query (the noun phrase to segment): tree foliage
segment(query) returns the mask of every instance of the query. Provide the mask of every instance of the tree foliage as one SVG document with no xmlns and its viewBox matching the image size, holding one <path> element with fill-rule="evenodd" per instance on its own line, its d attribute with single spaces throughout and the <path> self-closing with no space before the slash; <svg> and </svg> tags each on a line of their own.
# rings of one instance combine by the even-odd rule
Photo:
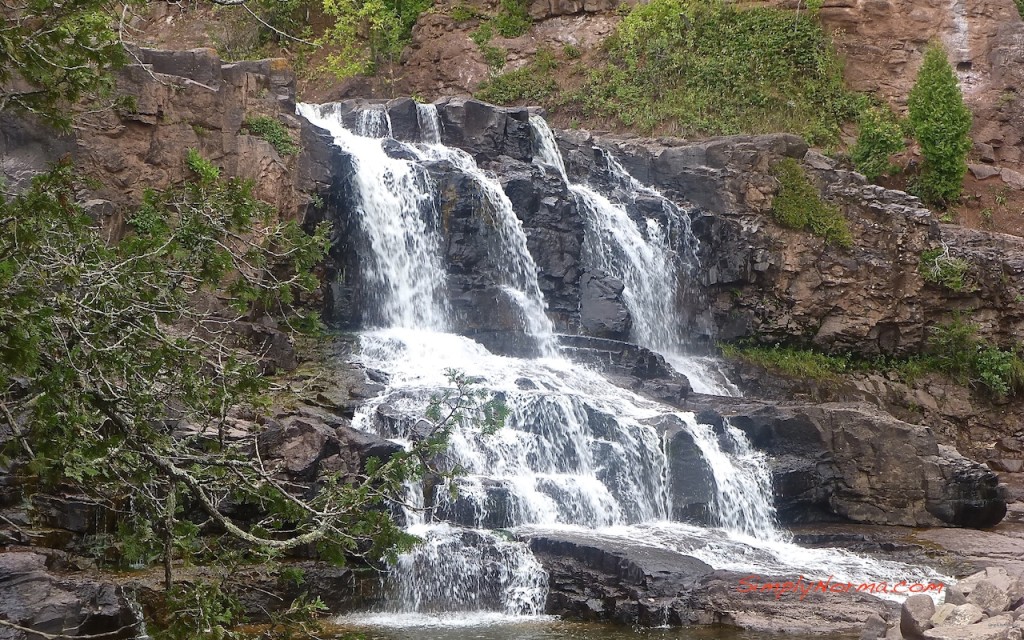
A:
<svg viewBox="0 0 1024 640">
<path fill-rule="evenodd" d="M 323 11 L 334 21 L 320 41 L 337 49 L 328 59 L 328 66 L 338 77 L 348 77 L 360 74 L 373 74 L 382 62 L 395 63 L 411 36 L 412 28 L 421 13 L 433 5 L 433 0 L 323 0 Z"/>
<path fill-rule="evenodd" d="M 970 130 L 971 126 L 971 114 L 964 102 L 955 73 L 948 61 L 946 51 L 940 43 L 933 42 L 925 51 L 923 64 L 908 99 L 909 120 L 923 156 L 923 166 L 914 187 L 914 193 L 928 203 L 943 206 L 958 199 L 962 189 L 962 182 L 967 170 L 966 157 L 971 148 Z"/>
<path fill-rule="evenodd" d="M 99 93 L 110 85 L 109 69 L 124 62 L 126 58 L 117 27 L 115 5 L 108 0 L 22 0 L 0 3 L 0 109 L 14 108 L 36 114 L 45 121 L 62 129 L 69 129 L 72 117 L 67 107 L 86 96 Z"/>
</svg>

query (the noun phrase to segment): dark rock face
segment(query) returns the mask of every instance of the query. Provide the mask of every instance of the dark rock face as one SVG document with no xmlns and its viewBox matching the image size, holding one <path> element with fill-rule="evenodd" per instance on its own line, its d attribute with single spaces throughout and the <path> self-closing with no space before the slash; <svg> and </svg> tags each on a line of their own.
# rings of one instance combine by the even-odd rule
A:
<svg viewBox="0 0 1024 640">
<path fill-rule="evenodd" d="M 135 638 L 142 632 L 142 625 L 122 589 L 110 583 L 101 583 L 78 578 L 65 578 L 49 571 L 45 555 L 29 551 L 8 551 L 0 553 L 0 618 L 33 631 L 65 637 L 102 635 L 113 640 Z M 7 627 L 0 627 L 0 638 L 7 640 L 33 640 L 40 635 Z"/>
<path fill-rule="evenodd" d="M 622 298 L 623 283 L 615 278 L 596 276 L 588 272 L 583 275 L 580 284 L 580 307 L 581 325 L 586 332 L 593 336 L 618 340 L 627 340 L 632 323 L 631 318 Z"/>
<path fill-rule="evenodd" d="M 914 526 L 950 525 L 983 528 L 999 522 L 1007 511 L 1004 492 L 995 473 L 966 459 L 948 447 L 938 444 L 930 429 L 902 422 L 867 405 L 825 404 L 816 406 L 772 404 L 733 399 L 701 397 L 696 403 L 708 413 L 698 412 L 698 420 L 706 421 L 724 418 L 747 434 L 754 445 L 770 455 L 779 517 L 785 522 L 818 521 L 836 516 L 857 522 Z"/>
</svg>

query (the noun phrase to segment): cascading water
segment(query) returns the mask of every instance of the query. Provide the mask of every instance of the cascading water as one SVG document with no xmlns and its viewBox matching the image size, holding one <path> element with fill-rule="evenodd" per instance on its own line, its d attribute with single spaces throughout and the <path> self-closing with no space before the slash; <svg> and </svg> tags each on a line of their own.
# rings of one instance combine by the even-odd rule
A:
<svg viewBox="0 0 1024 640">
<path fill-rule="evenodd" d="M 720 395 L 738 395 L 738 391 L 709 359 L 685 355 L 678 321 L 680 272 L 691 272 L 697 269 L 697 241 L 691 232 L 689 220 L 672 202 L 653 189 L 639 183 L 609 154 L 605 156 L 611 181 L 634 202 L 641 197 L 652 198 L 659 202 L 664 223 L 655 217 L 646 218 L 641 226 L 632 219 L 624 206 L 615 203 L 588 185 L 571 182 L 551 130 L 541 116 L 533 115 L 530 120 L 536 142 L 535 156 L 541 163 L 555 168 L 574 195 L 587 223 L 585 249 L 593 267 L 620 280 L 624 285 L 623 298 L 633 320 L 632 337 L 635 342 L 660 354 L 681 373 L 688 376 L 695 391 Z M 677 237 L 683 255 L 678 255 L 672 248 L 672 237 Z"/>
<path fill-rule="evenodd" d="M 481 171 L 467 153 L 441 145 L 436 108 L 418 108 L 422 144 L 404 146 L 406 161 L 388 157 L 382 138 L 354 134 L 343 127 L 339 109 L 302 104 L 300 114 L 334 134 L 336 143 L 353 156 L 359 222 L 370 243 L 366 278 L 380 293 L 380 328 L 362 332 L 360 362 L 387 375 L 386 391 L 358 411 L 352 425 L 402 443 L 411 440 L 432 396 L 449 385 L 446 372 L 454 368 L 472 376 L 479 386 L 503 397 L 511 412 L 504 427 L 490 436 L 470 422 L 453 427 L 447 458 L 465 473 L 456 478 L 456 496 L 442 489 L 425 496 L 423 484 L 409 485 L 408 529 L 425 540 L 415 550 L 400 557 L 393 569 L 394 597 L 383 620 L 395 621 L 397 612 L 438 613 L 489 611 L 510 617 L 543 613 L 548 576 L 525 544 L 493 530 L 507 530 L 522 536 L 553 528 L 665 548 L 698 557 L 717 568 L 774 573 L 798 571 L 842 579 L 868 575 L 877 580 L 906 569 L 835 551 L 816 552 L 791 545 L 776 524 L 765 457 L 752 449 L 740 431 L 728 425 L 718 433 L 684 413 L 615 386 L 600 374 L 558 357 L 523 228 L 498 182 Z M 495 355 L 471 339 L 445 332 L 448 323 L 433 186 L 419 163 L 444 161 L 473 180 L 484 195 L 484 206 L 498 230 L 502 286 L 523 312 L 525 328 L 540 345 L 543 357 L 528 359 Z M 707 464 L 714 487 L 714 529 L 669 522 L 673 501 L 666 418 L 689 435 Z M 669 263 L 649 246 L 660 236 L 651 228 L 647 239 L 607 240 L 619 251 L 631 250 L 637 257 L 631 265 Z M 595 234 L 640 232 L 610 203 L 589 221 Z M 391 129 L 383 111 L 368 110 L 359 114 L 358 131 L 375 136 Z M 633 279 L 637 309 L 650 302 L 656 288 L 638 276 Z M 565 172 L 554 144 L 540 146 L 538 159 Z M 603 205 L 607 198 L 576 184 L 573 191 Z M 652 266 L 651 278 L 662 277 Z"/>
</svg>

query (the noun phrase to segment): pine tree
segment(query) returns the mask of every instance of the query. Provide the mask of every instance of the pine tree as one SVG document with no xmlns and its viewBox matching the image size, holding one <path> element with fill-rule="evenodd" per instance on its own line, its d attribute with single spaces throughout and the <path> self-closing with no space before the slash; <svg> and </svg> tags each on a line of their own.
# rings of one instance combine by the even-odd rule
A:
<svg viewBox="0 0 1024 640">
<path fill-rule="evenodd" d="M 908 100 L 909 118 L 915 137 L 920 145 L 924 162 L 913 191 L 927 203 L 943 206 L 959 198 L 962 188 L 962 182 L 967 169 L 966 156 L 971 147 L 969 133 L 971 125 L 971 114 L 965 103 L 955 74 L 948 61 L 946 51 L 941 44 L 934 42 L 925 50 L 924 61 Z"/>
</svg>

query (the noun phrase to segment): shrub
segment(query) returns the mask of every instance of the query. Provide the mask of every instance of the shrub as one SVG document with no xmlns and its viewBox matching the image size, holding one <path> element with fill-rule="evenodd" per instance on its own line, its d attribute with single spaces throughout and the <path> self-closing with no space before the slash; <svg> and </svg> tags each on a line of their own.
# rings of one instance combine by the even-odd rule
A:
<svg viewBox="0 0 1024 640">
<path fill-rule="evenodd" d="M 773 167 L 773 174 L 779 181 L 780 187 L 773 203 L 773 215 L 780 224 L 790 228 L 807 230 L 816 235 L 824 238 L 826 242 L 845 247 L 852 246 L 852 239 L 847 222 L 837 207 L 822 200 L 817 190 L 807 177 L 799 163 L 794 158 L 785 158 Z"/>
<path fill-rule="evenodd" d="M 856 114 L 853 96 L 844 88 L 840 65 L 830 39 L 811 15 L 766 7 L 739 8 L 719 0 L 655 0 L 637 5 L 619 25 L 607 42 L 609 62 L 592 72 L 585 87 L 571 98 L 586 112 L 618 119 L 625 125 L 648 131 L 666 122 L 674 123 L 681 133 L 730 134 L 734 133 L 788 131 L 804 135 L 812 144 L 833 143 L 839 140 L 839 124 Z"/>
<path fill-rule="evenodd" d="M 578 59 L 582 57 L 582 52 L 579 47 L 568 43 L 563 46 L 562 51 L 564 56 L 568 59 Z"/>
<path fill-rule="evenodd" d="M 258 137 L 270 143 L 282 157 L 296 154 L 300 149 L 291 139 L 286 128 L 275 118 L 264 116 L 245 118 L 243 126 L 247 133 Z"/>
<path fill-rule="evenodd" d="M 506 62 L 506 51 L 498 47 L 488 44 L 479 45 L 485 61 L 490 68 L 499 70 L 505 66 Z"/>
<path fill-rule="evenodd" d="M 501 0 L 498 14 L 493 19 L 494 26 L 500 35 L 507 38 L 512 38 L 520 36 L 526 33 L 532 24 L 532 20 L 528 12 L 525 0 Z"/>
<path fill-rule="evenodd" d="M 899 124 L 889 109 L 870 107 L 861 112 L 859 120 L 859 131 L 857 140 L 851 152 L 851 158 L 857 170 L 873 181 L 882 175 L 890 172 L 897 168 L 888 160 L 892 155 L 905 149 L 903 133 Z"/>
<path fill-rule="evenodd" d="M 1022 19 L 1024 19 L 1024 0 L 1015 0 L 1015 3 L 1017 7 L 1018 12 Z"/>
<path fill-rule="evenodd" d="M 1004 350 L 977 337 L 977 327 L 956 317 L 952 322 L 934 327 L 929 342 L 930 359 L 936 369 L 949 375 L 961 384 L 982 387 L 994 396 L 1009 396 L 1024 389 L 1024 360 L 1016 350 Z"/>
<path fill-rule="evenodd" d="M 553 95 L 558 88 L 550 72 L 557 67 L 557 62 L 549 50 L 540 50 L 533 61 L 524 67 L 495 76 L 481 84 L 475 95 L 478 99 L 497 104 L 507 104 L 520 102 L 541 103 Z"/>
<path fill-rule="evenodd" d="M 921 172 L 913 186 L 913 192 L 929 204 L 944 206 L 957 200 L 960 196 L 964 176 L 967 170 L 966 157 L 971 147 L 969 133 L 971 125 L 971 113 L 964 103 L 955 73 L 949 63 L 943 45 L 934 42 L 925 50 L 924 61 L 908 99 L 909 118 L 915 137 L 921 148 L 923 163 Z"/>
<path fill-rule="evenodd" d="M 946 288 L 956 292 L 965 292 L 973 289 L 973 284 L 969 278 L 970 263 L 962 259 L 951 257 L 947 248 L 943 247 L 925 251 L 921 255 L 919 270 L 926 281 Z"/>
<path fill-rule="evenodd" d="M 470 20 L 485 17 L 479 10 L 464 3 L 459 3 L 452 8 L 450 14 L 453 20 L 457 22 L 465 22 Z"/>
</svg>

